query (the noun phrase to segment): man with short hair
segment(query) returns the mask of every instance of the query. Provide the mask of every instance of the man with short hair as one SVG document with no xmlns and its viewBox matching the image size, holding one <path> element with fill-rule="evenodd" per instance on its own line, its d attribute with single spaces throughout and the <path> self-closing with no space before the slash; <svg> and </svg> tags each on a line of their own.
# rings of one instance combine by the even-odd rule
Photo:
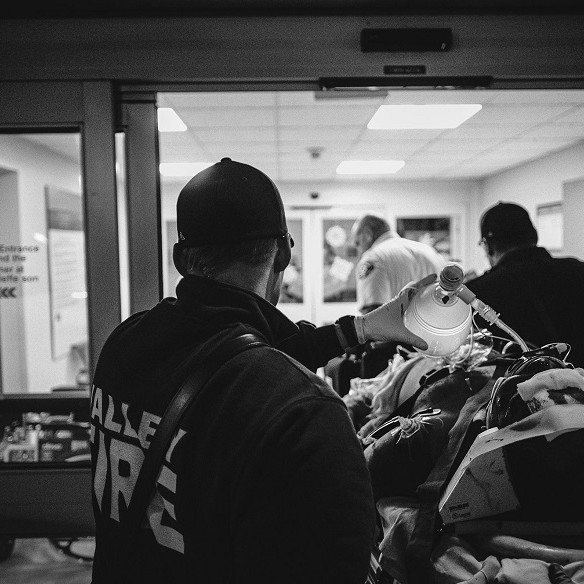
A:
<svg viewBox="0 0 584 584">
<path fill-rule="evenodd" d="M 439 273 L 447 262 L 429 245 L 401 237 L 391 229 L 386 220 L 373 214 L 362 216 L 353 226 L 352 235 L 360 259 L 356 269 L 357 281 L 357 301 L 360 312 L 366 314 L 394 297 L 408 282 L 417 281 L 431 273 Z"/>
<path fill-rule="evenodd" d="M 481 244 L 484 248 L 491 268 L 481 276 L 466 283 L 478 298 L 500 313 L 501 320 L 517 332 L 525 341 L 537 346 L 555 342 L 566 342 L 573 347 L 567 360 L 578 366 L 584 366 L 584 344 L 581 339 L 584 328 L 584 311 L 581 306 L 584 295 L 584 262 L 574 258 L 553 258 L 545 248 L 537 246 L 538 235 L 525 207 L 509 202 L 500 202 L 485 211 L 480 220 Z M 494 334 L 504 336 L 498 327 L 492 327 Z"/>
<path fill-rule="evenodd" d="M 366 577 L 375 522 L 371 489 L 362 451 L 342 400 L 313 372 L 347 347 L 371 339 L 396 339 L 424 348 L 427 344 L 403 327 L 402 315 L 417 287 L 429 284 L 433 277 L 402 291 L 398 297 L 366 316 L 344 317 L 333 325 L 317 328 L 306 322 L 293 324 L 275 307 L 293 243 L 288 231 L 282 201 L 274 183 L 258 169 L 226 158 L 195 176 L 181 191 L 177 203 L 178 242 L 174 249 L 174 262 L 183 277 L 177 287 L 177 298 L 166 298 L 150 310 L 133 315 L 116 328 L 105 343 L 96 368 L 91 399 L 93 501 L 96 524 L 96 549 L 93 567 L 93 584 L 203 583 L 362 584 Z M 198 350 L 217 351 L 243 333 L 252 333 L 263 342 L 218 366 L 180 422 L 164 458 L 139 529 L 130 523 L 134 486 L 167 406 L 183 381 L 204 364 L 191 363 Z"/>
</svg>

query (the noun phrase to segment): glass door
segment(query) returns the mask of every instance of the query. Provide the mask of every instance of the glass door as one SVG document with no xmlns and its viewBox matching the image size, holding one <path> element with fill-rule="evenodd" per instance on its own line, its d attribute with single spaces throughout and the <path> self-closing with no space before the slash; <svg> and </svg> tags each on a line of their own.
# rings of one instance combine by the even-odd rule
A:
<svg viewBox="0 0 584 584">
<path fill-rule="evenodd" d="M 293 321 L 306 320 L 319 325 L 333 322 L 342 316 L 348 314 L 357 314 L 355 268 L 358 260 L 351 236 L 351 230 L 356 219 L 367 213 L 383 214 L 385 210 L 382 206 L 354 206 L 287 210 L 288 226 L 295 242 L 292 260 L 284 274 L 284 284 L 278 307 L 283 312 Z"/>
<path fill-rule="evenodd" d="M 111 84 L 103 82 L 33 83 L 0 83 L 0 538 L 89 536 L 95 531 L 91 503 L 91 472 L 89 460 L 89 388 L 92 371 L 103 342 L 120 320 L 120 290 L 113 101 Z"/>
<path fill-rule="evenodd" d="M 107 83 L 2 83 L 0 104 L 0 391 L 2 395 L 47 393 L 65 389 L 87 390 L 92 366 L 103 340 L 120 319 L 115 173 L 113 151 L 114 129 L 111 89 Z"/>
</svg>

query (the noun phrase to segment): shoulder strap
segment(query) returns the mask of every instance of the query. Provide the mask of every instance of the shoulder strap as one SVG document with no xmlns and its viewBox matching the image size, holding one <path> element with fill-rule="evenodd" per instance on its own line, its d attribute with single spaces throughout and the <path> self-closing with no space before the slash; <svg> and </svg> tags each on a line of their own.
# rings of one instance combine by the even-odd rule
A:
<svg viewBox="0 0 584 584">
<path fill-rule="evenodd" d="M 246 333 L 223 342 L 218 347 L 210 348 L 207 343 L 194 357 L 191 362 L 196 361 L 196 368 L 188 374 L 186 379 L 167 407 L 147 451 L 133 491 L 132 497 L 123 523 L 131 527 L 139 528 L 150 500 L 160 468 L 172 439 L 181 420 L 187 410 L 213 375 L 230 360 L 241 352 L 260 346 L 268 346 L 259 337 L 251 333 Z"/>
</svg>

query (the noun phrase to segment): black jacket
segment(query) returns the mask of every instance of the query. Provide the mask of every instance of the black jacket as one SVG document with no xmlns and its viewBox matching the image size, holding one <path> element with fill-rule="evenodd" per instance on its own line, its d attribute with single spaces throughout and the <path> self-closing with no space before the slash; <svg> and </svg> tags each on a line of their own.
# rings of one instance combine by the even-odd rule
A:
<svg viewBox="0 0 584 584">
<path fill-rule="evenodd" d="M 156 494 L 149 508 L 149 526 L 136 535 L 123 528 L 124 515 L 145 449 L 170 398 L 182 381 L 176 373 L 195 347 L 221 329 L 231 336 L 251 329 L 273 346 L 284 346 L 299 356 L 318 348 L 317 360 L 341 351 L 333 329 L 293 324 L 264 299 L 238 288 L 190 276 L 177 286 L 177 300 L 167 298 L 149 311 L 132 316 L 114 331 L 104 346 L 96 368 L 92 398 L 92 450 L 94 481 L 93 497 L 97 529 L 93 584 L 182 582 L 221 583 L 363 583 L 366 575 L 375 520 L 369 478 L 362 452 L 342 400 L 319 378 L 287 354 L 270 347 L 250 350 L 232 360 L 215 375 L 181 425 L 158 480 Z"/>
<path fill-rule="evenodd" d="M 470 281 L 467 286 L 481 300 L 500 313 L 501 320 L 517 332 L 524 340 L 539 346 L 556 341 L 569 343 L 573 348 L 567 360 L 578 366 L 584 366 L 584 343 L 583 339 L 584 323 L 584 263 L 574 258 L 554 258 L 542 247 L 534 247 L 511 250 L 502 257 L 498 264 L 478 278 Z M 505 336 L 497 327 L 490 327 L 495 334 Z"/>
</svg>

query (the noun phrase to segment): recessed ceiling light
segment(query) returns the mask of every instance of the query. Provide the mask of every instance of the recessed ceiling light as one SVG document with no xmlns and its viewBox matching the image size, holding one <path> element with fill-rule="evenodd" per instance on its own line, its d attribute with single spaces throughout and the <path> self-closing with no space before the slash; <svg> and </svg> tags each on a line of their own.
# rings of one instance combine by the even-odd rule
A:
<svg viewBox="0 0 584 584">
<path fill-rule="evenodd" d="M 158 132 L 181 132 L 187 130 L 187 126 L 172 108 L 158 108 L 157 112 L 158 124 Z"/>
<path fill-rule="evenodd" d="M 440 129 L 455 128 L 462 124 L 482 109 L 482 105 L 478 104 L 433 104 L 429 105 L 381 105 L 368 123 L 367 127 L 374 130 L 389 129 Z"/>
<path fill-rule="evenodd" d="M 194 163 L 160 163 L 159 168 L 160 174 L 167 177 L 185 177 L 189 176 L 191 177 L 213 164 L 212 162 L 198 162 Z"/>
<path fill-rule="evenodd" d="M 363 161 L 357 160 L 347 160 L 340 163 L 336 170 L 337 174 L 391 174 L 395 173 L 405 166 L 405 162 L 400 160 L 367 160 Z"/>
</svg>

